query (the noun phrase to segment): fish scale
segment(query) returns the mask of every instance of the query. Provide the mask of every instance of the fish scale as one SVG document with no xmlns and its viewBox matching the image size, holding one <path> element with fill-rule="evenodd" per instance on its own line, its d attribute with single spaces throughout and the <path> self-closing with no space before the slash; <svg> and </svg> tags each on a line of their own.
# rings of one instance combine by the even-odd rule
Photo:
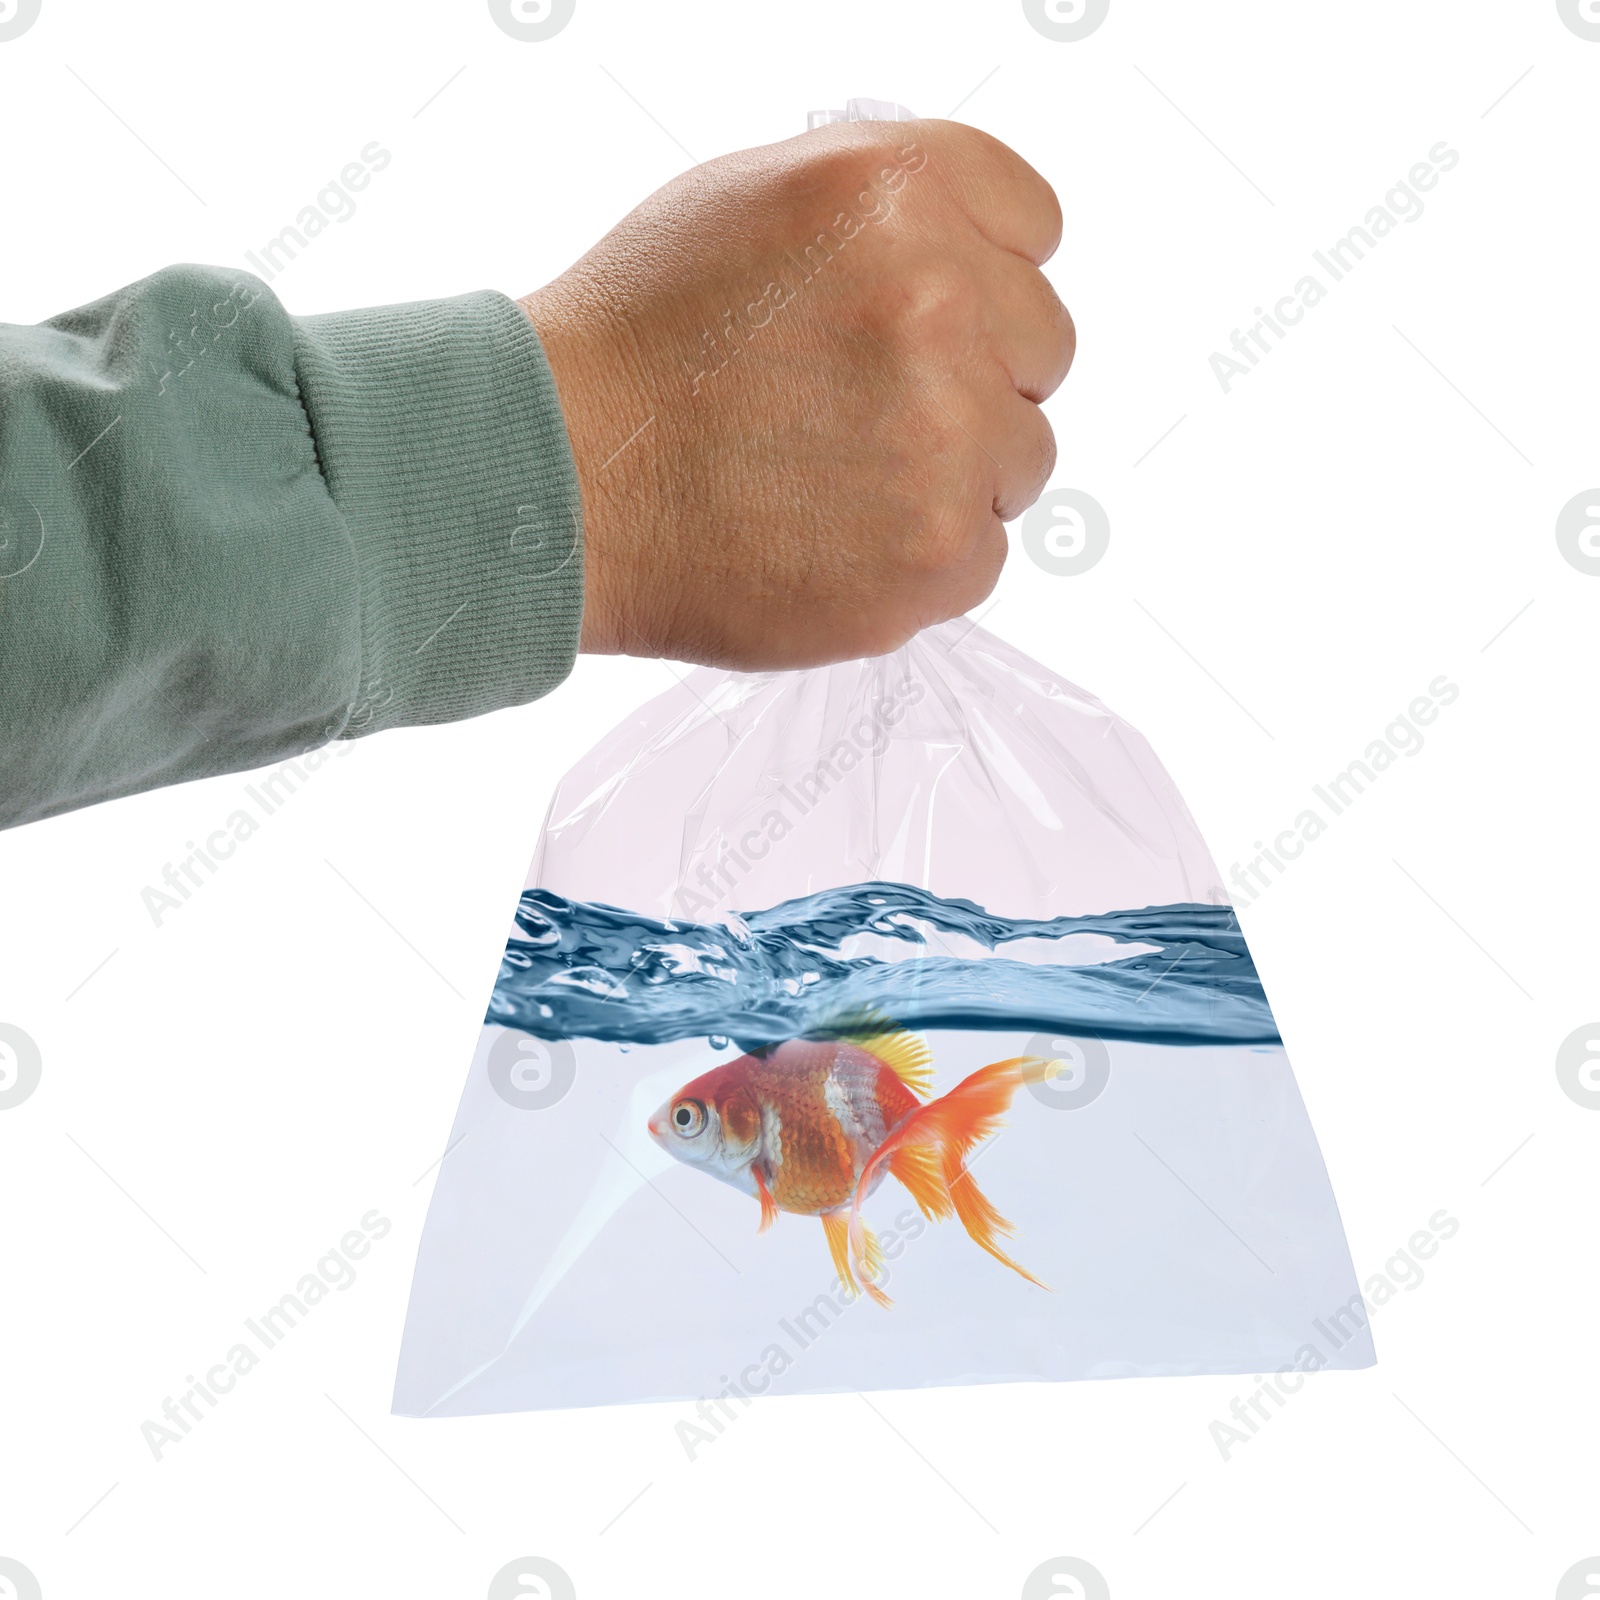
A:
<svg viewBox="0 0 1600 1600">
<path fill-rule="evenodd" d="M 750 1072 L 748 1089 L 776 1112 L 781 1149 L 763 1149 L 773 1195 L 780 1209 L 814 1215 L 849 1205 L 859 1174 L 890 1125 L 912 1111 L 918 1102 L 888 1068 L 862 1048 L 846 1043 L 794 1042 L 781 1057 L 750 1058 L 759 1064 Z M 841 1100 L 853 1127 L 846 1123 L 832 1102 Z"/>
</svg>

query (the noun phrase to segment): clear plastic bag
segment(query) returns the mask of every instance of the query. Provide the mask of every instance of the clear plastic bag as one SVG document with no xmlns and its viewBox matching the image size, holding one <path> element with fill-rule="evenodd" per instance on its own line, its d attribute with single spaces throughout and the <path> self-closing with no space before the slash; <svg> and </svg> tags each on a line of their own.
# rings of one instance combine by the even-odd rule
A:
<svg viewBox="0 0 1600 1600">
<path fill-rule="evenodd" d="M 615 1402 L 980 1382 L 1368 1366 L 1375 1359 L 1335 1202 L 1267 1002 L 1215 867 L 1183 803 L 1143 739 L 1097 701 L 963 619 L 928 631 L 891 656 L 806 672 L 751 676 L 700 669 L 617 727 L 560 782 L 520 904 L 422 1236 L 394 1396 L 397 1413 L 439 1416 Z"/>
</svg>

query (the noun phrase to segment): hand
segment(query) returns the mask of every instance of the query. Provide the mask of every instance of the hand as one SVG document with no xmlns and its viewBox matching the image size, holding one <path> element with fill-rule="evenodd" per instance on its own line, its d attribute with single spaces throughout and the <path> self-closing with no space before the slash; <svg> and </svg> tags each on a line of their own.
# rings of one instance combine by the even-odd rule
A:
<svg viewBox="0 0 1600 1600">
<path fill-rule="evenodd" d="M 1006 553 L 1004 525 L 1037 499 L 1055 464 L 1055 437 L 1038 404 L 1065 378 L 1076 342 L 1071 318 L 1039 269 L 1060 241 L 1061 210 L 1047 182 L 1006 146 L 962 124 L 919 122 L 834 124 L 774 145 L 728 155 L 690 170 L 651 196 L 560 278 L 521 301 L 539 333 L 556 380 L 577 464 L 584 508 L 586 579 L 583 650 L 650 655 L 757 670 L 794 668 L 888 652 L 923 627 L 969 610 L 993 589 Z"/>
</svg>

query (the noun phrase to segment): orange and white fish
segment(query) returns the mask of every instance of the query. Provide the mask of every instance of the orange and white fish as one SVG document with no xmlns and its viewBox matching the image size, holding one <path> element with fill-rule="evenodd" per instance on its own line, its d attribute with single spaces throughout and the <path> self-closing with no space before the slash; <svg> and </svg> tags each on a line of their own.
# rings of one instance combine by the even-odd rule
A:
<svg viewBox="0 0 1600 1600">
<path fill-rule="evenodd" d="M 892 1173 L 931 1221 L 957 1215 L 976 1244 L 1030 1281 L 1047 1288 L 999 1248 L 996 1238 L 1014 1231 L 977 1186 L 967 1168 L 968 1153 L 997 1129 L 1018 1088 L 1054 1076 L 1065 1064 L 1036 1057 L 1012 1058 L 981 1067 L 944 1095 L 934 1099 L 929 1047 L 914 1034 L 901 1030 L 827 1041 L 794 1040 L 728 1061 L 688 1083 L 648 1119 L 649 1133 L 669 1154 L 759 1200 L 761 1232 L 783 1211 L 821 1218 L 836 1271 L 852 1292 L 860 1286 L 882 1306 L 891 1303 L 878 1285 L 883 1258 L 876 1238 L 861 1217 L 861 1203 Z"/>
</svg>

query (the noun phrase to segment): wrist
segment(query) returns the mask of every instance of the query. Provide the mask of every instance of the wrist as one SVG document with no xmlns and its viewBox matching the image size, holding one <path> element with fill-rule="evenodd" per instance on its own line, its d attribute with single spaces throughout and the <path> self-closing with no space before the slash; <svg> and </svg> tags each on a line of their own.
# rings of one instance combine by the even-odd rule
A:
<svg viewBox="0 0 1600 1600">
<path fill-rule="evenodd" d="M 648 438 L 658 424 L 641 386 L 633 381 L 628 343 L 557 283 L 524 296 L 518 303 L 535 327 L 553 376 L 579 480 L 585 543 L 584 604 L 579 649 L 590 654 L 644 653 L 624 542 L 643 516 L 636 492 L 649 475 Z"/>
</svg>

